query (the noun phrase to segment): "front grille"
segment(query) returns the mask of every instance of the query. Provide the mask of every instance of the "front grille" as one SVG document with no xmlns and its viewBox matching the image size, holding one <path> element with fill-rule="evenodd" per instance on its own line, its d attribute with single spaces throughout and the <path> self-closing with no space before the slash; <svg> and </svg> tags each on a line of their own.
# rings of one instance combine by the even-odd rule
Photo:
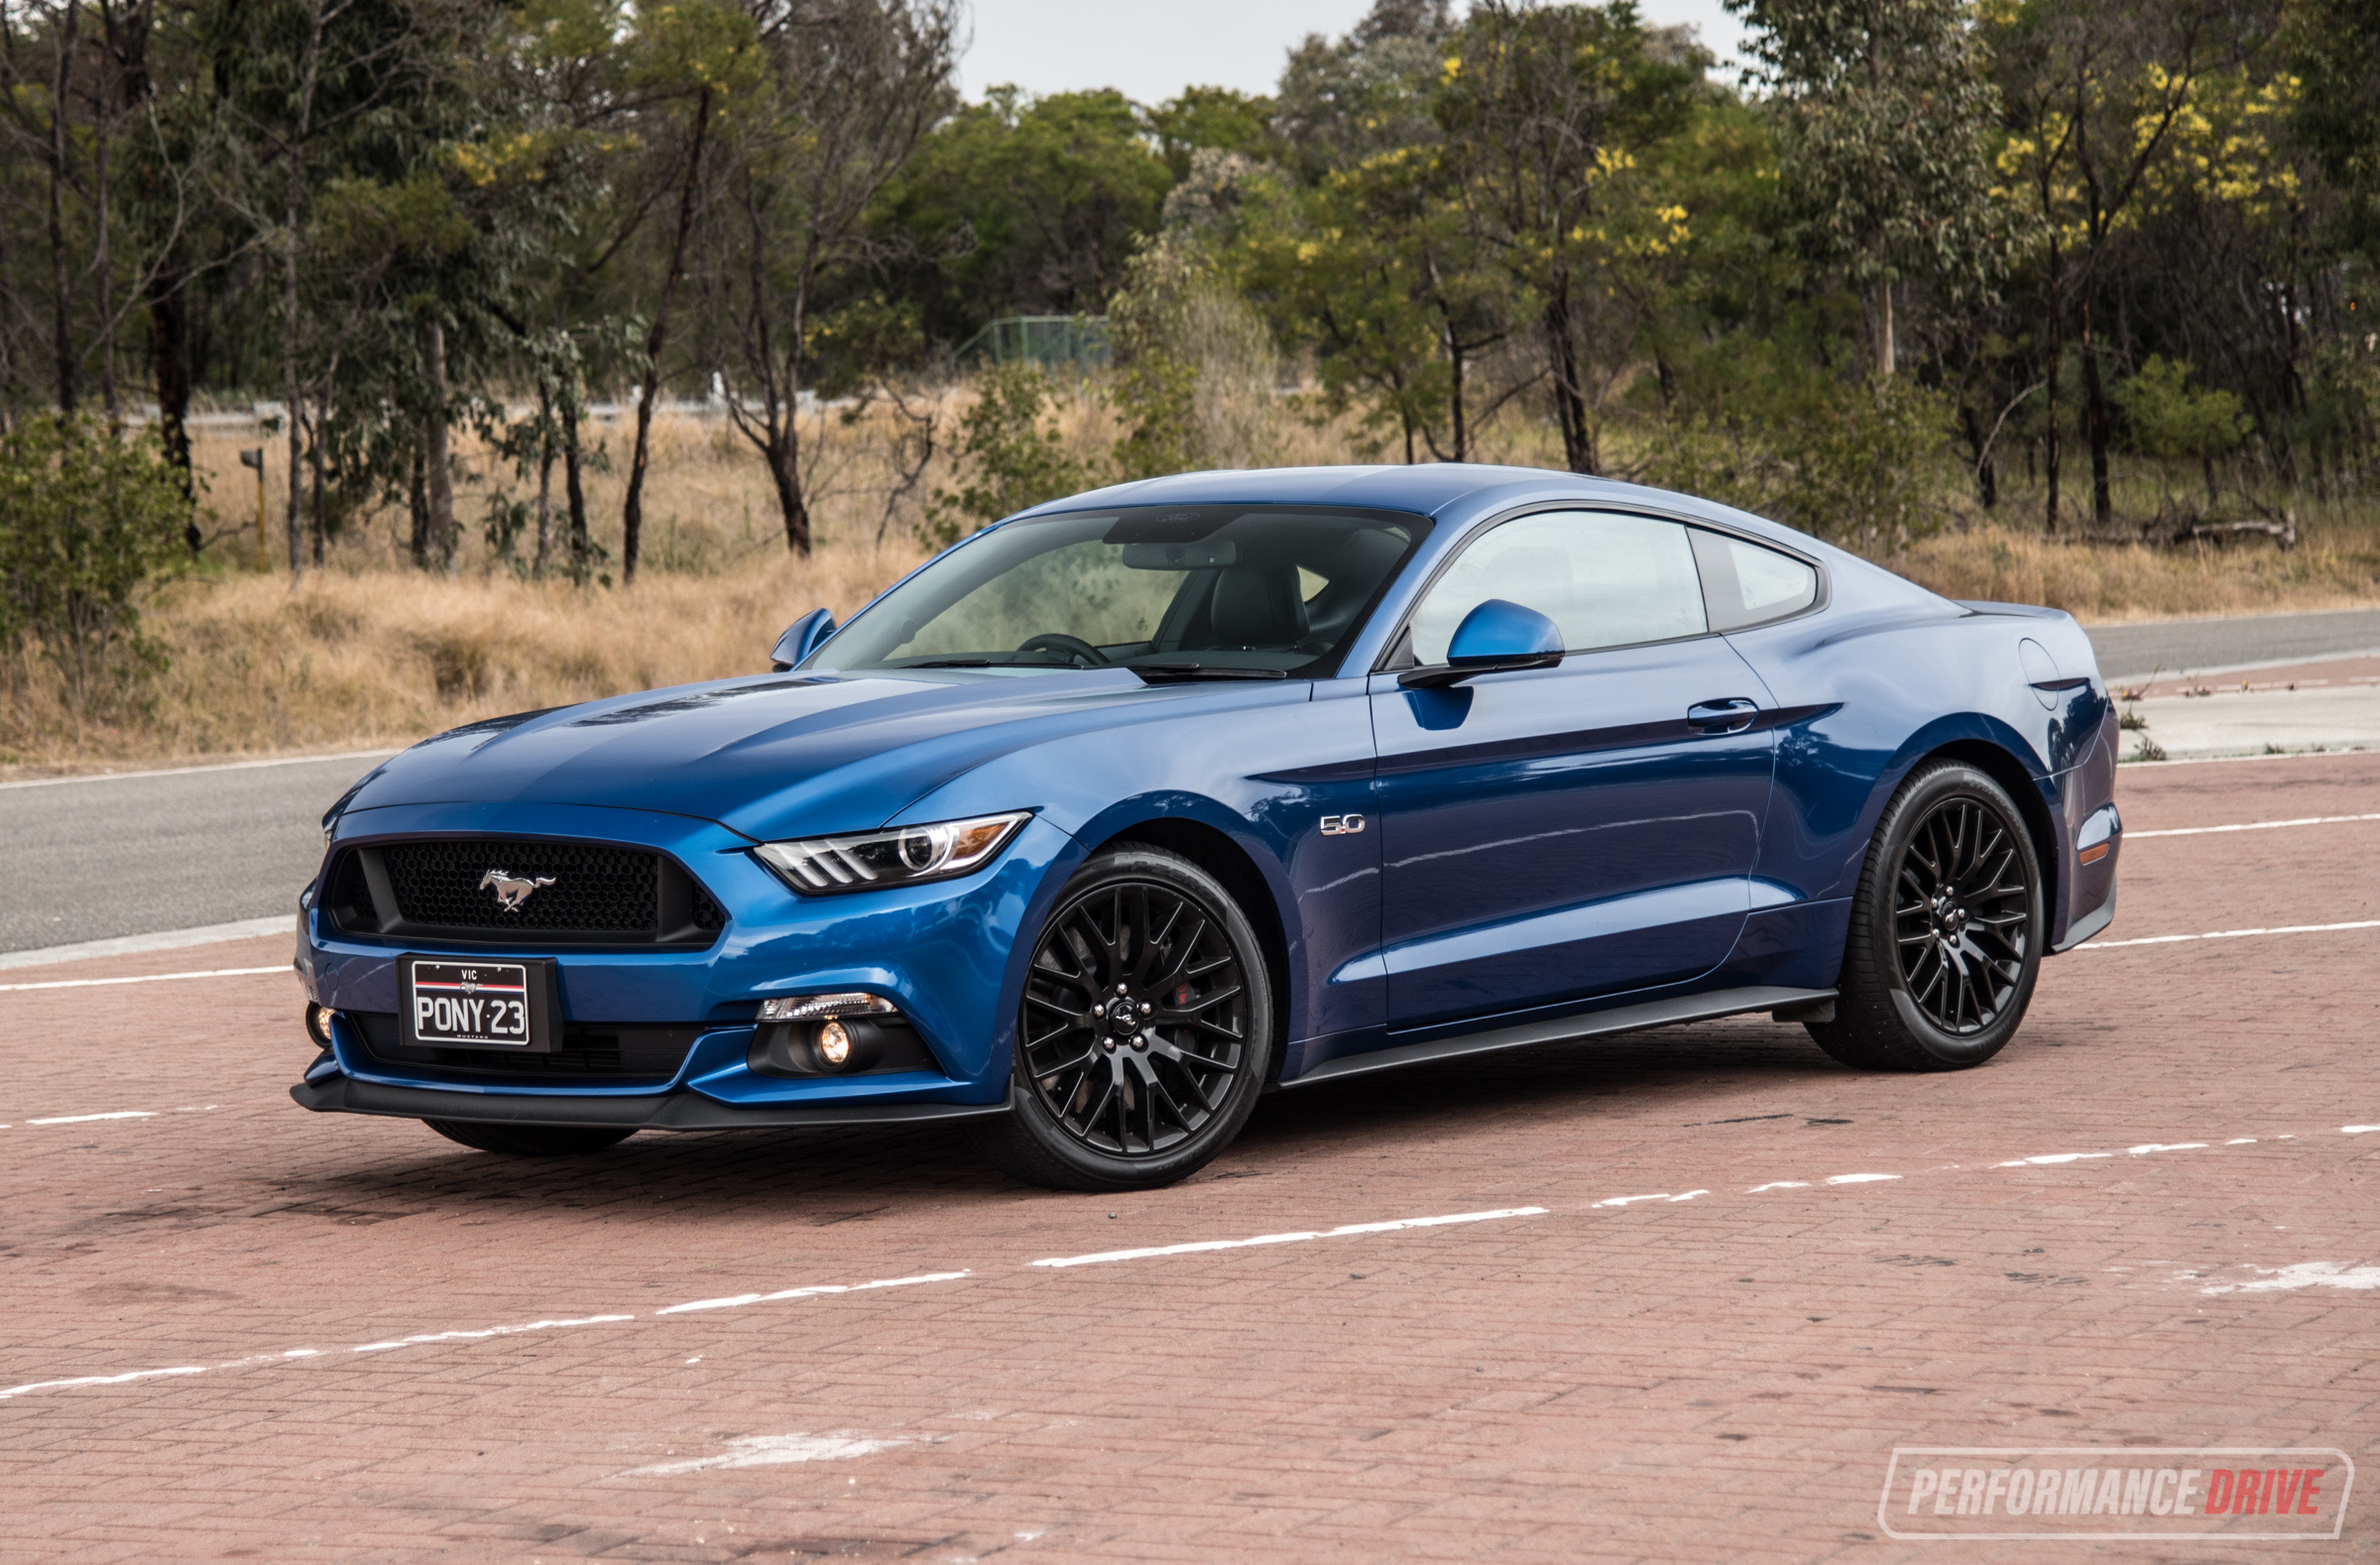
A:
<svg viewBox="0 0 2380 1565">
<path fill-rule="evenodd" d="M 362 846 L 342 854 L 332 868 L 325 904 L 330 920 L 342 933 L 377 938 L 497 946 L 520 951 L 592 945 L 707 947 L 728 922 L 720 903 L 671 857 L 646 849 L 608 844 L 493 837 L 416 840 Z M 534 886 L 507 908 L 492 875 Z"/>
<path fill-rule="evenodd" d="M 400 1018 L 393 1014 L 344 1012 L 363 1038 L 367 1054 L 377 1062 L 416 1077 L 452 1077 L 487 1086 L 504 1077 L 525 1085 L 662 1086 L 675 1077 L 702 1027 L 565 1023 L 560 1047 L 547 1054 L 403 1044 Z"/>
<path fill-rule="evenodd" d="M 401 915 L 410 923 L 455 928 L 559 931 L 595 931 L 652 934 L 658 912 L 656 856 L 649 852 L 582 844 L 491 839 L 395 843 L 382 850 Z M 494 892 L 481 884 L 492 869 L 529 881 L 549 880 L 513 910 L 503 910 Z"/>
</svg>

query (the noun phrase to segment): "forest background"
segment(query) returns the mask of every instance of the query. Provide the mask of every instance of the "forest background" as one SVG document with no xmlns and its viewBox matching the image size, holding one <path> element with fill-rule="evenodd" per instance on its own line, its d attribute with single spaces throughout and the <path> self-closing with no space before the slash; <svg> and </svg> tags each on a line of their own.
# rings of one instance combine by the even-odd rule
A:
<svg viewBox="0 0 2380 1565">
<path fill-rule="evenodd" d="M 1647 27 L 1629 5 L 1383 0 L 1345 38 L 1308 38 L 1267 97 L 1202 87 L 1155 105 L 1105 92 L 958 95 L 963 0 L 0 0 L 0 772 L 163 756 L 379 747 L 496 712 L 763 667 L 775 630 L 817 603 L 846 614 L 939 542 L 1052 495 L 1162 471 L 1325 461 L 1497 460 L 1701 492 L 1808 529 L 1952 595 L 2050 602 L 2089 619 L 2337 605 L 2380 598 L 2380 505 L 2373 492 L 2380 343 L 2365 291 L 2380 238 L 2380 0 L 1738 0 L 1754 70 L 1729 80 L 1685 31 Z M 1019 360 L 1012 316 L 1088 351 Z"/>
</svg>

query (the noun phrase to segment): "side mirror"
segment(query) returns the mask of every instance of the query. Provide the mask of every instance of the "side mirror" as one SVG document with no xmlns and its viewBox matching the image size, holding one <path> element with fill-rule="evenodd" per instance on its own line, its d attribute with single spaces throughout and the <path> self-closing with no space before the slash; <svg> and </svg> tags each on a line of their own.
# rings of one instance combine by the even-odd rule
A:
<svg viewBox="0 0 2380 1565">
<path fill-rule="evenodd" d="M 1560 628 L 1543 614 L 1505 599 L 1488 599 L 1466 614 L 1450 641 L 1447 665 L 1412 669 L 1398 674 L 1400 686 L 1439 689 L 1484 673 L 1556 666 L 1563 661 L 1564 649 Z"/>
<path fill-rule="evenodd" d="M 778 639 L 771 654 L 773 671 L 781 672 L 789 670 L 815 651 L 837 629 L 833 616 L 821 607 L 796 620 Z"/>
</svg>

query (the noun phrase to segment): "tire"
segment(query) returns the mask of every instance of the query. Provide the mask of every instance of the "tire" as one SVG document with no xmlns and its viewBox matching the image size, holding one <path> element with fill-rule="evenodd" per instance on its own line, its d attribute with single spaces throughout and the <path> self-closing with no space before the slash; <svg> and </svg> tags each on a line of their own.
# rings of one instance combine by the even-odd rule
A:
<svg viewBox="0 0 2380 1565">
<path fill-rule="evenodd" d="M 1805 1023 L 1820 1047 L 1844 1064 L 1867 1070 L 1938 1071 L 1973 1067 L 1993 1057 L 2017 1031 L 2034 991 L 2046 937 L 2045 900 L 2035 847 L 2014 800 L 1989 775 L 1962 762 L 1940 762 L 1921 767 L 1898 789 L 1878 824 L 1854 899 L 1834 1020 Z"/>
<path fill-rule="evenodd" d="M 1215 1158 L 1241 1132 L 1269 1073 L 1276 1010 L 1263 950 L 1250 921 L 1222 885 L 1192 861 L 1160 848 L 1133 846 L 1098 854 L 1069 880 L 1035 940 L 1018 1017 L 1009 1115 L 970 1126 L 968 1140 L 986 1159 L 1020 1181 L 1056 1189 L 1107 1191 L 1153 1188 L 1179 1180 Z"/>
<path fill-rule="evenodd" d="M 587 1155 L 604 1150 L 636 1133 L 631 1130 L 557 1126 L 506 1125 L 425 1119 L 424 1124 L 443 1138 L 475 1149 L 508 1156 L 552 1157 Z"/>
</svg>

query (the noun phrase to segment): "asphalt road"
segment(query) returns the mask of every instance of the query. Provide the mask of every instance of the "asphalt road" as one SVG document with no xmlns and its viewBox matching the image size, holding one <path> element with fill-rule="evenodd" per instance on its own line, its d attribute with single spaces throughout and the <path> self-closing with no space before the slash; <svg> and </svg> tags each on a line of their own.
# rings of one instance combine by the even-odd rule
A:
<svg viewBox="0 0 2380 1565">
<path fill-rule="evenodd" d="M 2200 673 L 2356 654 L 2380 649 L 2380 609 L 2137 623 L 2087 628 L 2103 676 L 2121 680 L 2145 679 L 2155 673 Z"/>
<path fill-rule="evenodd" d="M 211 925 L 287 912 L 317 862 L 319 814 L 374 758 L 342 759 L 0 786 L 0 858 L 7 889 L 0 901 L 0 953 Z M 2380 648 L 2380 609 L 2104 626 L 2089 630 L 2103 673 L 2116 678 L 2144 678 L 2154 671 L 2202 671 L 2299 661 Z"/>
<path fill-rule="evenodd" d="M 7 892 L 0 896 L 0 953 L 288 914 L 320 858 L 319 816 L 378 757 L 346 757 L 328 760 L 229 767 L 0 786 L 0 858 Z"/>
</svg>

